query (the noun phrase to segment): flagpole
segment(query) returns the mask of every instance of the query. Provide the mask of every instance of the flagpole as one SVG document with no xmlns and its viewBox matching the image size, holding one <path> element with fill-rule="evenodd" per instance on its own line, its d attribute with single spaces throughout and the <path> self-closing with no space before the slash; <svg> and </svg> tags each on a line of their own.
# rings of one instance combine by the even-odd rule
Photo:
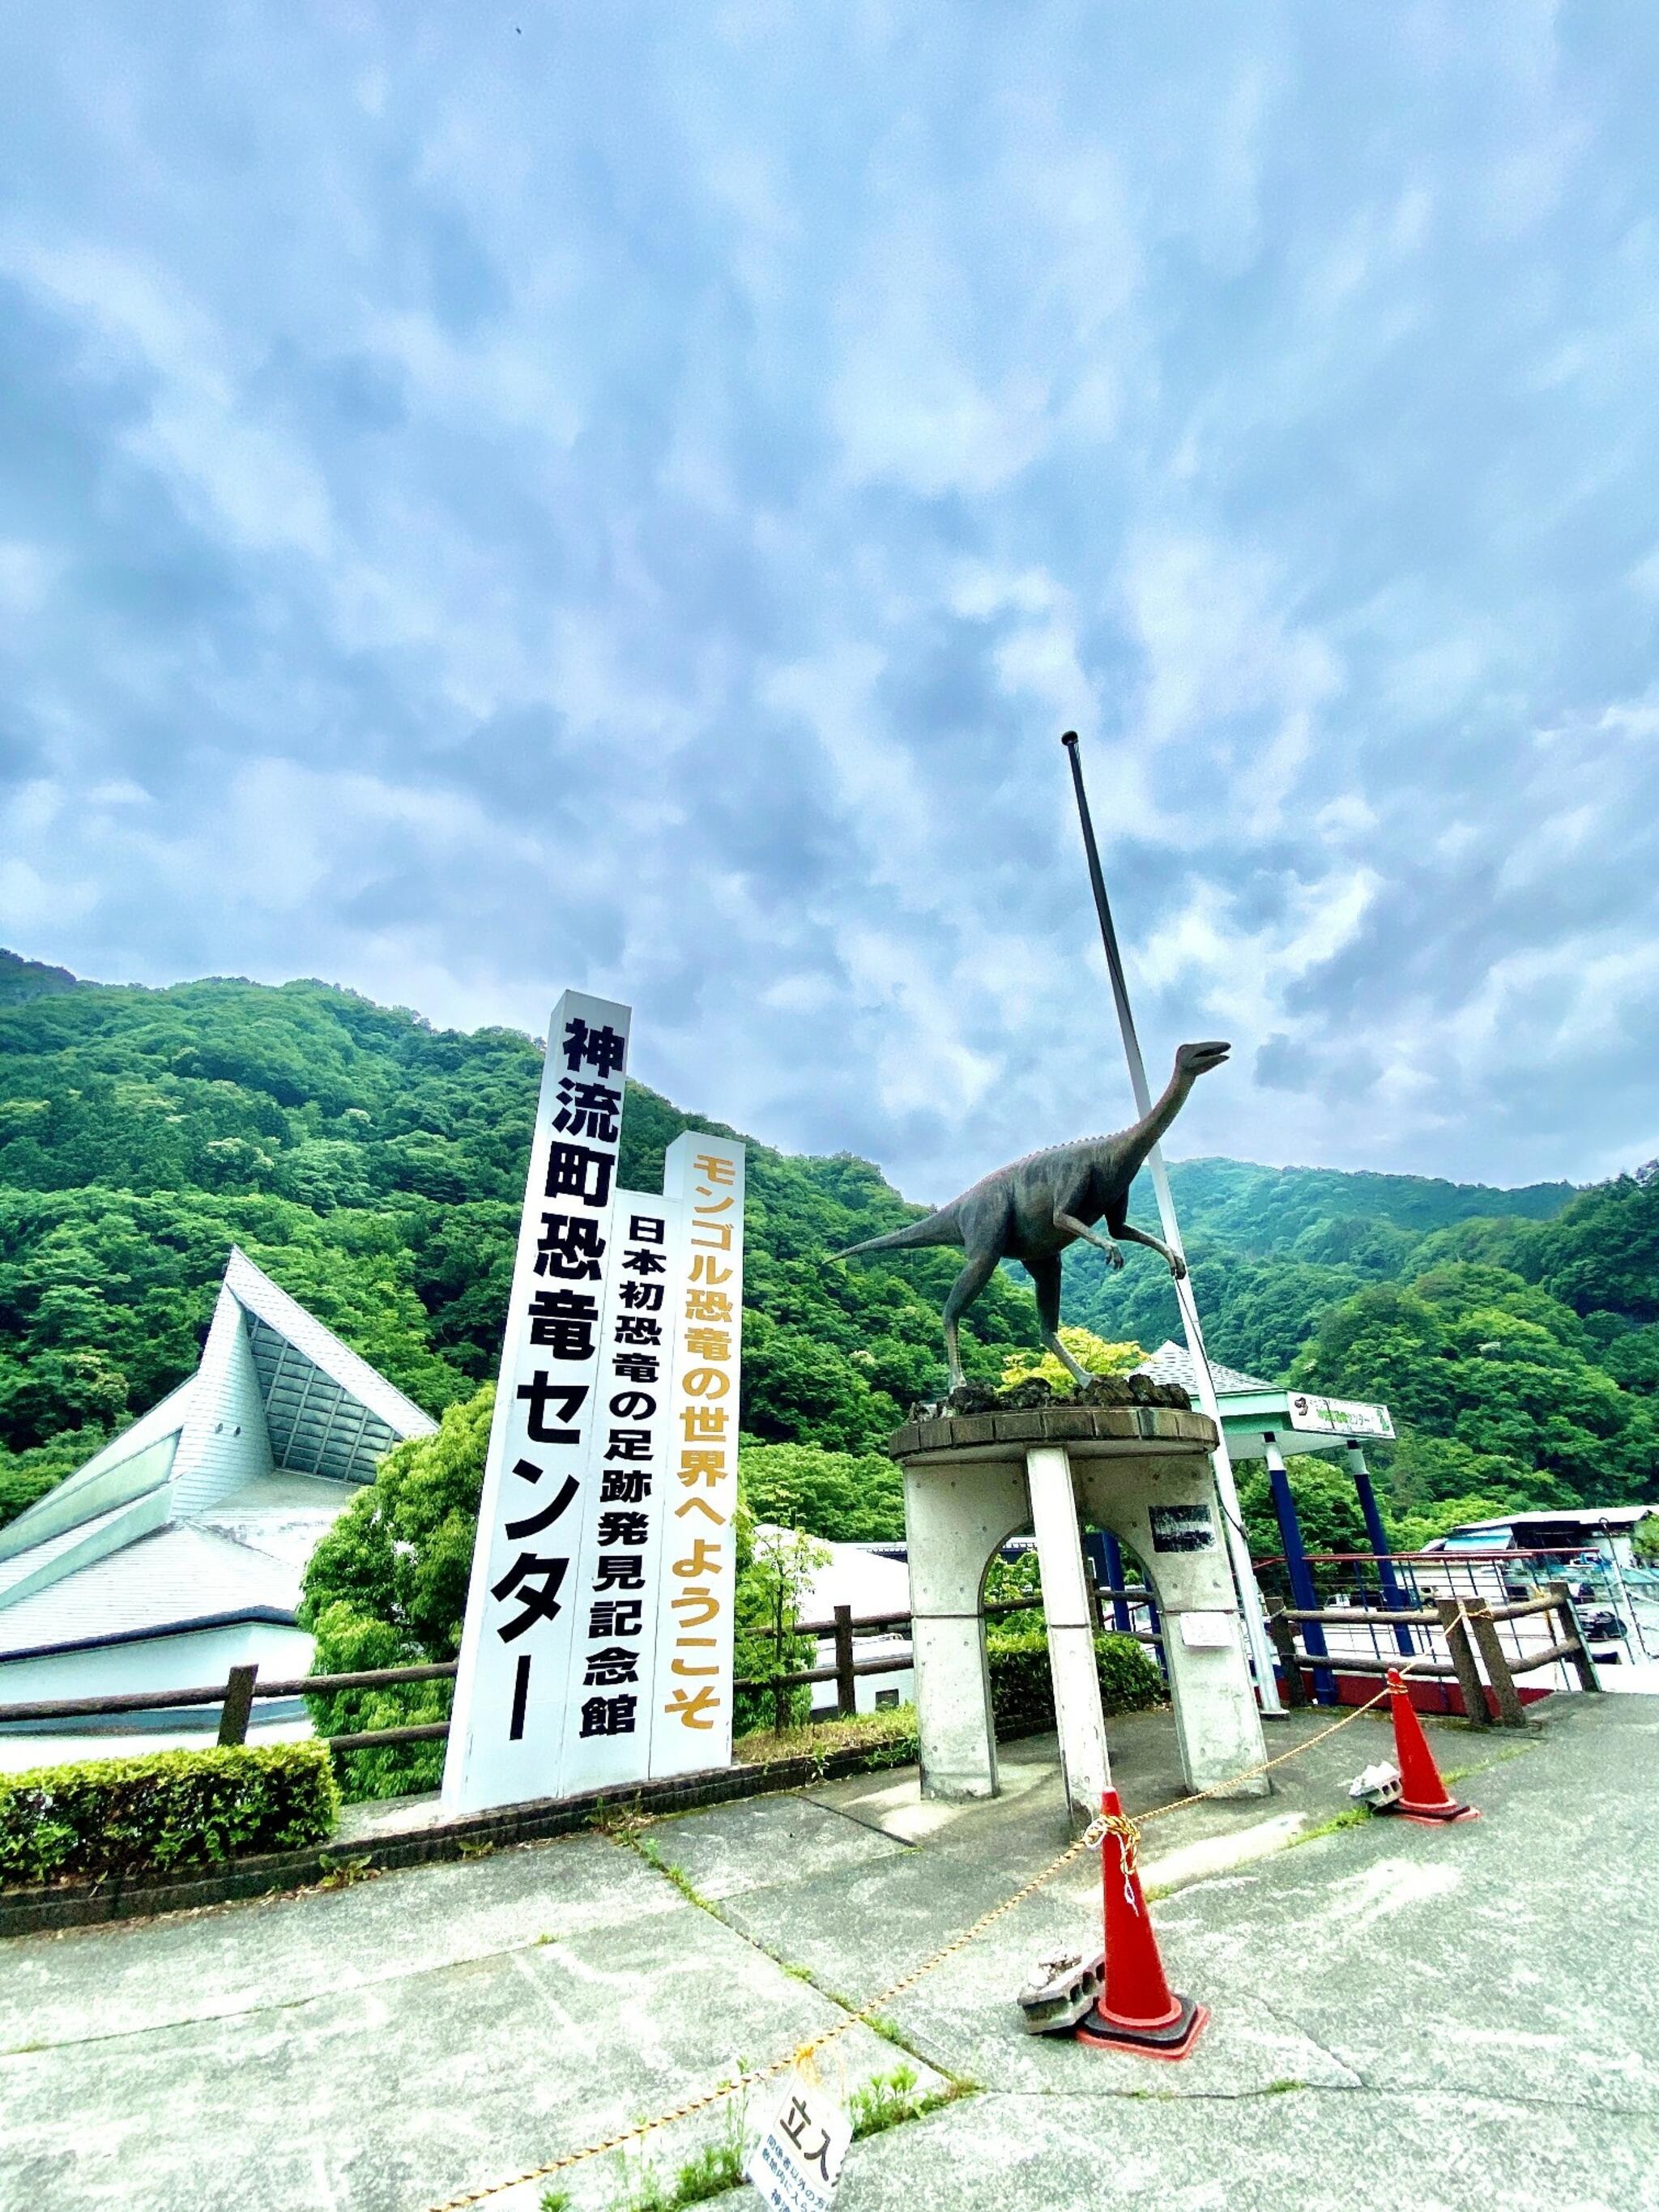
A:
<svg viewBox="0 0 1659 2212">
<path fill-rule="evenodd" d="M 1193 1361 L 1201 1408 L 1215 1425 L 1218 1441 L 1213 1455 L 1215 1479 L 1224 1519 L 1225 1540 L 1262 1711 L 1275 1714 L 1281 1711 L 1261 1595 L 1249 1553 L 1232 1465 L 1189 1274 L 1184 1271 L 1184 1251 L 1161 1146 L 1153 1144 L 1147 1160 L 1166 1245 L 1183 1261 L 1183 1272 L 1173 1283 L 1187 1343 Z M 1068 756 L 1091 881 L 1133 1096 L 1141 1117 L 1150 1114 L 1152 1102 L 1084 783 L 1078 733 L 1067 731 L 1061 738 Z"/>
</svg>

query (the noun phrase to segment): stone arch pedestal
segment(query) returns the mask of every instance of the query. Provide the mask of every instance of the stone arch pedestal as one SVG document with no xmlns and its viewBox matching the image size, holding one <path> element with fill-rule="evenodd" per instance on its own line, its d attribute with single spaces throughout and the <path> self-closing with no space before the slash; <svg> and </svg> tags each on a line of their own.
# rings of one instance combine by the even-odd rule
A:
<svg viewBox="0 0 1659 2212">
<path fill-rule="evenodd" d="M 1144 1561 L 1161 1613 L 1182 1771 L 1190 1788 L 1211 1788 L 1266 1758 L 1261 1728 L 1243 1649 L 1210 1459 L 1217 1432 L 1205 1415 L 1164 1407 L 1057 1406 L 1037 1411 L 961 1415 L 908 1425 L 887 1446 L 903 1472 L 923 1795 L 957 1800 L 995 1796 L 999 1787 L 981 1597 L 985 1571 L 1002 1543 L 1030 1523 L 1038 1540 L 1063 1767 L 1073 1817 L 1090 1817 L 1110 1778 L 1079 1533 L 1079 1515 L 1110 1531 Z M 1226 1795 L 1264 1795 L 1268 1780 L 1257 1775 Z"/>
</svg>

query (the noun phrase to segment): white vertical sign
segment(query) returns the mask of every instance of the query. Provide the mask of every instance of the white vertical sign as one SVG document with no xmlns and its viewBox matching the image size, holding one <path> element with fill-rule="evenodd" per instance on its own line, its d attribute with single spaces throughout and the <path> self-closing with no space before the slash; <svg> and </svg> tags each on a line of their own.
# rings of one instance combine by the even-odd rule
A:
<svg viewBox="0 0 1659 2212">
<path fill-rule="evenodd" d="M 773 2118 L 759 2135 L 744 2163 L 744 2173 L 772 2212 L 830 2212 L 852 2136 L 850 2118 L 843 2107 L 798 2071 L 788 2079 Z"/>
<path fill-rule="evenodd" d="M 665 1527 L 672 1528 L 671 1397 L 674 1376 L 675 1291 L 683 1267 L 680 1206 L 662 1198 L 623 1190 L 617 1194 L 611 1273 L 595 1404 L 597 1480 L 591 1485 L 574 1601 L 580 1607 L 573 1651 L 575 1729 L 566 1736 L 562 1794 L 644 1780 L 648 1774 Z"/>
<path fill-rule="evenodd" d="M 666 1493 L 673 1500 L 664 1517 L 663 1563 L 650 1767 L 653 1778 L 727 1765 L 732 1759 L 733 1619 L 744 1242 L 744 1151 L 740 1142 L 686 1132 L 667 1147 L 664 1197 L 679 1206 L 683 1233 L 670 1294 L 676 1324 Z"/>
<path fill-rule="evenodd" d="M 573 1644 L 586 1621 L 577 1560 L 609 1424 L 601 1336 L 617 1263 L 615 1180 L 629 1030 L 629 1008 L 567 991 L 552 1015 L 487 1458 L 443 1783 L 445 1809 L 462 1812 L 563 1793 L 565 1743 L 579 1729 L 582 1668 L 573 1668 Z"/>
</svg>

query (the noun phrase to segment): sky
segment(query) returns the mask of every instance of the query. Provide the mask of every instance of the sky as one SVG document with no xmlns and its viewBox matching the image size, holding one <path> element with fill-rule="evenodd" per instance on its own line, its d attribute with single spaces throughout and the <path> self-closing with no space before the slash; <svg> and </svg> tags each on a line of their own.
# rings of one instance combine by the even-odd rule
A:
<svg viewBox="0 0 1659 2212">
<path fill-rule="evenodd" d="M 935 1201 L 1010 1156 L 1133 1118 L 1059 736 L 1077 728 L 1153 1086 L 1182 1037 L 1229 1037 L 1234 1057 L 1194 1091 L 1169 1150 L 1506 1182 L 1601 1176 L 1659 1154 L 1659 12 L 1650 5 L 1198 0 L 1188 7 L 815 0 L 134 8 L 0 11 L 0 944 L 106 981 L 319 975 L 452 1025 L 539 1027 L 567 985 L 633 1004 L 638 1073 L 678 1101 L 790 1149 L 858 1152 Z"/>
</svg>

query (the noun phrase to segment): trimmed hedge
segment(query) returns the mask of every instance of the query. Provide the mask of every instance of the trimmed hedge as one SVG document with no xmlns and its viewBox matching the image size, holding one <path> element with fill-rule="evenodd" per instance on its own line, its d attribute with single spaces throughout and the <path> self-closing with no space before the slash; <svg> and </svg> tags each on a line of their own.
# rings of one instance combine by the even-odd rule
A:
<svg viewBox="0 0 1659 2212">
<path fill-rule="evenodd" d="M 1054 1726 L 1055 1719 L 1045 1628 L 1039 1622 L 1018 1628 L 997 1627 L 987 1632 L 987 1653 L 995 1723 L 1000 1730 Z M 1122 1635 L 1104 1632 L 1093 1638 L 1103 1706 L 1108 1714 L 1150 1708 L 1165 1701 L 1165 1689 L 1158 1666 L 1137 1640 Z"/>
<path fill-rule="evenodd" d="M 339 1796 L 328 1748 L 319 1742 L 298 1742 L 170 1752 L 46 1767 L 0 1778 L 0 1888 L 69 1878 L 155 1872 L 222 1863 L 242 1854 L 296 1848 L 327 1839 L 338 1820 Z"/>
</svg>

